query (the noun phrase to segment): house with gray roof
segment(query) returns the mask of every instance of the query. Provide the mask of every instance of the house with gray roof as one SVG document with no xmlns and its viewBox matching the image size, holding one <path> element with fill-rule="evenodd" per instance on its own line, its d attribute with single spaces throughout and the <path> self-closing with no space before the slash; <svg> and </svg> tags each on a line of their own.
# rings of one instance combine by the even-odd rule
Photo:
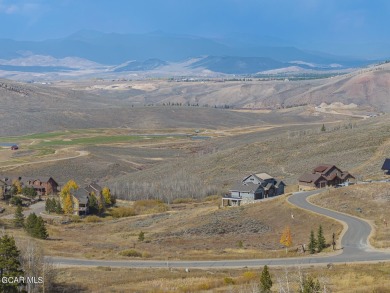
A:
<svg viewBox="0 0 390 293">
<path fill-rule="evenodd" d="M 90 194 L 87 190 L 83 188 L 80 188 L 76 190 L 71 190 L 72 199 L 73 203 L 73 213 L 76 215 L 84 215 L 88 214 L 89 208 L 89 198 Z"/>
<path fill-rule="evenodd" d="M 275 179 L 274 177 L 266 173 L 257 173 L 255 174 L 251 174 L 245 177 L 231 188 L 228 195 L 225 196 L 222 200 L 223 205 L 238 205 L 268 198 L 280 195 L 284 193 L 285 184 L 283 181 Z"/>
</svg>

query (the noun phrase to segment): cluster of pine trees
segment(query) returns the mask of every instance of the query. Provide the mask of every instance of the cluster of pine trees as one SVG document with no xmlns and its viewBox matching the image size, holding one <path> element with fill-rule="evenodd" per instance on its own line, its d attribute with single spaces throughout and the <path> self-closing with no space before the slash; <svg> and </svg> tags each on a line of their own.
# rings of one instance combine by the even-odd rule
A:
<svg viewBox="0 0 390 293">
<path fill-rule="evenodd" d="M 41 239 L 47 239 L 49 235 L 45 226 L 45 224 L 41 216 L 36 216 L 36 214 L 35 213 L 31 213 L 27 218 L 24 226 L 26 231 L 30 236 Z"/>
<path fill-rule="evenodd" d="M 325 247 L 326 249 L 326 242 L 325 238 L 323 234 L 323 230 L 321 224 L 318 229 L 317 236 L 317 240 L 314 235 L 314 231 L 312 229 L 310 234 L 309 249 L 310 253 L 313 254 L 317 251 L 317 252 L 321 252 Z"/>
<path fill-rule="evenodd" d="M 24 228 L 29 235 L 36 238 L 42 239 L 46 239 L 48 238 L 48 234 L 43 218 L 40 216 L 36 216 L 36 214 L 32 213 L 28 216 L 26 220 L 23 214 L 21 206 L 18 206 L 15 212 L 14 217 L 14 223 L 15 227 L 22 228 Z"/>
<path fill-rule="evenodd" d="M 299 286 L 300 288 L 298 292 L 303 293 L 315 293 L 322 292 L 319 280 L 314 278 L 309 275 L 307 275 L 300 279 Z M 260 279 L 260 288 L 259 288 L 261 293 L 268 293 L 272 292 L 271 289 L 273 285 L 273 282 L 271 278 L 267 265 L 265 265 L 261 274 Z M 281 290 L 279 291 L 281 292 L 285 292 L 287 291 Z"/>
<path fill-rule="evenodd" d="M 49 213 L 55 213 L 59 214 L 63 213 L 63 212 L 60 201 L 54 198 L 48 198 L 46 201 L 45 206 L 45 210 Z"/>
</svg>

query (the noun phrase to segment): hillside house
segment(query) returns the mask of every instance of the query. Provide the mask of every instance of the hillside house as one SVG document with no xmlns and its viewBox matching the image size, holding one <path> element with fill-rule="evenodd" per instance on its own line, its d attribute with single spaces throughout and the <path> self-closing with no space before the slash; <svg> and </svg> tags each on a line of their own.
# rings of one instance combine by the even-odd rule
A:
<svg viewBox="0 0 390 293">
<path fill-rule="evenodd" d="M 321 164 L 314 168 L 312 172 L 304 174 L 299 178 L 299 190 L 308 190 L 318 188 L 323 188 L 329 186 L 334 186 L 354 181 L 355 177 L 348 172 L 340 170 L 339 168 L 334 165 L 326 164 Z"/>
<path fill-rule="evenodd" d="M 1 176 L 0 179 L 4 181 L 7 185 L 11 186 L 14 181 L 17 180 L 21 183 L 22 188 L 25 187 L 32 187 L 36 191 L 39 196 L 43 195 L 56 194 L 58 191 L 58 183 L 51 177 L 24 177 L 18 176 L 20 177 L 14 176 L 15 177 L 9 176 Z"/>
<path fill-rule="evenodd" d="M 92 183 L 87 186 L 83 188 L 79 188 L 78 190 L 71 192 L 73 203 L 73 210 L 75 215 L 87 215 L 89 212 L 89 208 L 90 198 L 93 193 L 98 201 L 99 202 L 104 203 L 104 201 L 102 193 L 102 187 L 100 186 L 96 183 Z"/>
<path fill-rule="evenodd" d="M 22 178 L 21 182 L 23 186 L 30 187 L 34 188 L 36 191 L 38 195 L 43 195 L 54 194 L 58 192 L 58 183 L 51 177 L 37 177 L 39 178 L 33 177 L 35 178 Z"/>
<path fill-rule="evenodd" d="M 383 170 L 386 175 L 390 175 L 390 158 L 386 158 L 381 169 Z"/>
<path fill-rule="evenodd" d="M 97 198 L 101 198 L 102 196 L 102 187 L 97 184 L 97 183 L 94 182 L 90 184 L 83 189 L 86 189 L 90 194 L 94 193 Z"/>
<path fill-rule="evenodd" d="M 73 204 L 73 211 L 74 215 L 87 215 L 89 210 L 89 198 L 90 194 L 89 193 L 86 189 L 82 188 L 75 190 L 74 192 L 73 189 L 71 192 Z"/>
<path fill-rule="evenodd" d="M 280 195 L 284 193 L 285 184 L 283 181 L 277 180 L 269 174 L 265 173 L 259 173 L 255 174 L 251 174 L 243 179 L 230 189 L 229 194 L 222 198 L 222 206 L 231 206 L 238 205 L 268 198 Z"/>
</svg>

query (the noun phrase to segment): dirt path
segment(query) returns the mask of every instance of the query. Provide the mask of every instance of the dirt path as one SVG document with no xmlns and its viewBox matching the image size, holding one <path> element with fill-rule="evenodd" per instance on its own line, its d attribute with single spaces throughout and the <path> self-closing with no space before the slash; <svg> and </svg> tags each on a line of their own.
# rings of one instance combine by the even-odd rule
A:
<svg viewBox="0 0 390 293">
<path fill-rule="evenodd" d="M 54 162 L 59 161 L 72 159 L 81 157 L 86 156 L 90 154 L 88 151 L 80 150 L 75 151 L 78 152 L 78 155 L 65 157 L 61 158 L 55 158 L 43 160 L 35 161 L 31 162 L 17 163 L 5 165 L 0 166 L 0 169 L 11 169 L 22 166 L 37 164 Z"/>
</svg>

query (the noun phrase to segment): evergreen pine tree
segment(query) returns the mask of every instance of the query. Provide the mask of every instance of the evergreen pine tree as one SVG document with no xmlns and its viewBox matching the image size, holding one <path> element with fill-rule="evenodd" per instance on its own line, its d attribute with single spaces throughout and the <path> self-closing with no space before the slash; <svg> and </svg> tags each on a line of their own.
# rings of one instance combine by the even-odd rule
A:
<svg viewBox="0 0 390 293">
<path fill-rule="evenodd" d="M 321 131 L 324 132 L 326 131 L 325 125 L 323 124 L 321 128 Z"/>
<path fill-rule="evenodd" d="M 32 236 L 34 236 L 34 229 L 36 225 L 37 219 L 37 217 L 35 213 L 31 213 L 27 218 L 25 224 L 25 229 L 28 234 Z"/>
<path fill-rule="evenodd" d="M 273 284 L 271 277 L 268 270 L 268 266 L 266 265 L 265 265 L 262 271 L 262 273 L 260 279 L 260 287 L 261 291 L 259 292 L 271 292 L 271 288 Z"/>
<path fill-rule="evenodd" d="M 316 250 L 315 251 L 316 247 L 316 239 L 315 239 L 313 230 L 311 230 L 310 239 L 309 246 L 309 250 L 311 254 L 314 254 Z"/>
<path fill-rule="evenodd" d="M 326 242 L 325 238 L 323 234 L 323 230 L 321 225 L 320 225 L 318 230 L 317 241 L 317 248 L 318 252 L 321 252 L 326 246 Z"/>
<path fill-rule="evenodd" d="M 142 231 L 141 230 L 138 236 L 138 241 L 142 242 L 143 240 L 144 242 L 145 237 L 145 233 Z"/>
<path fill-rule="evenodd" d="M 20 228 L 24 226 L 24 218 L 22 206 L 18 205 L 14 215 L 14 221 L 15 227 L 16 227 Z"/>
<path fill-rule="evenodd" d="M 61 204 L 59 200 L 54 200 L 54 202 L 55 212 L 58 214 L 62 214 L 63 212 L 63 208 L 62 210 Z"/>
<path fill-rule="evenodd" d="M 0 281 L 4 276 L 5 278 L 12 277 L 20 277 L 24 275 L 19 261 L 19 257 L 20 253 L 16 246 L 14 238 L 7 235 L 0 238 Z M 18 283 L 16 282 L 14 283 L 0 282 L 0 292 L 10 292 L 8 293 L 18 292 Z"/>
<path fill-rule="evenodd" d="M 45 210 L 49 213 L 55 212 L 55 199 L 48 198 L 46 201 L 45 206 Z"/>
<path fill-rule="evenodd" d="M 48 237 L 47 228 L 46 230 L 45 224 L 41 216 L 38 216 L 36 221 L 35 226 L 33 230 L 34 232 L 32 236 L 38 238 L 43 239 L 47 239 Z"/>
</svg>

